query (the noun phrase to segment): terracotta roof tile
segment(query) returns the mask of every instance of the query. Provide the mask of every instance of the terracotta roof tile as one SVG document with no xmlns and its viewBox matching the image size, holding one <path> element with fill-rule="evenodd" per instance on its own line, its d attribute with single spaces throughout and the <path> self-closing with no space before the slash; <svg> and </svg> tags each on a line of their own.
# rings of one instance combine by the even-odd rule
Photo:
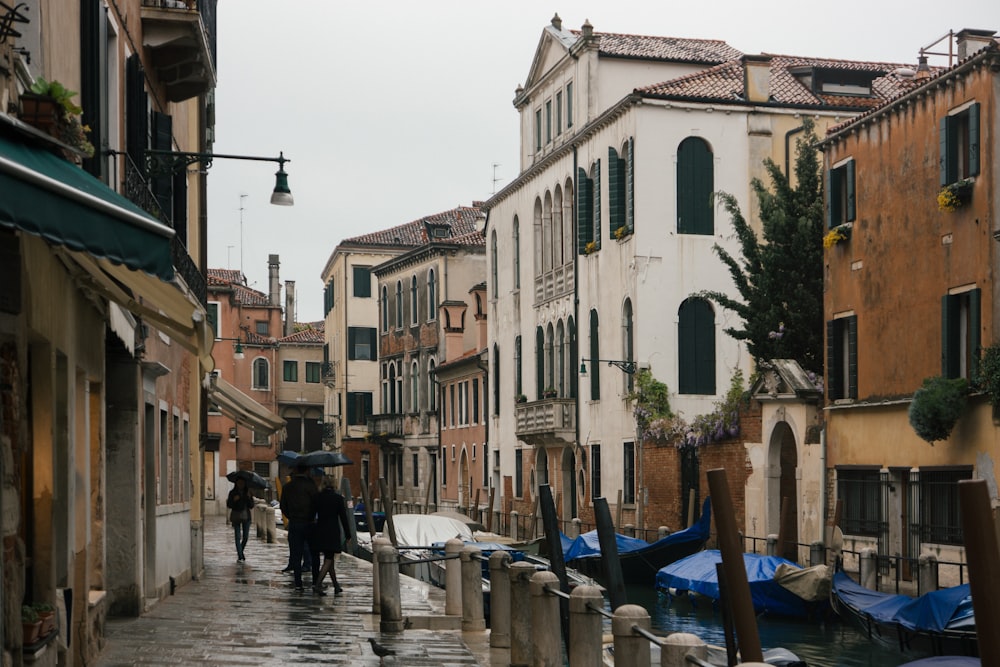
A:
<svg viewBox="0 0 1000 667">
<path fill-rule="evenodd" d="M 285 343 L 314 344 L 323 344 L 325 340 L 323 331 L 311 328 L 308 328 L 295 332 L 291 335 L 280 338 L 278 342 Z"/>
<path fill-rule="evenodd" d="M 893 74 L 896 69 L 913 66 L 897 64 L 772 55 L 770 63 L 770 91 L 772 103 L 798 107 L 824 107 L 853 108 L 863 111 L 882 104 L 888 99 L 913 88 L 913 78 Z M 744 67 L 740 59 L 736 59 L 696 73 L 637 90 L 640 95 L 659 98 L 738 103 L 745 103 Z M 873 97 L 815 92 L 809 87 L 803 77 L 796 76 L 795 71 L 812 69 L 841 70 L 873 73 L 875 77 L 872 82 Z"/>
<path fill-rule="evenodd" d="M 599 32 L 595 32 L 594 36 L 599 39 L 599 55 L 614 57 L 709 64 L 720 63 L 740 57 L 742 53 L 721 40 L 694 39 Z M 583 32 L 573 29 L 570 33 L 579 38 Z"/>
<path fill-rule="evenodd" d="M 240 271 L 228 269 L 215 269 L 209 268 L 207 271 L 207 280 L 209 284 L 223 285 L 234 284 L 246 284 L 245 278 Z"/>
<path fill-rule="evenodd" d="M 242 285 L 233 285 L 235 299 L 244 305 L 249 306 L 270 306 L 268 295 Z"/>
<path fill-rule="evenodd" d="M 346 239 L 341 243 L 354 245 L 401 246 L 417 247 L 431 242 L 442 243 L 456 243 L 458 239 L 477 231 L 478 224 L 484 215 L 479 206 L 461 207 L 430 215 L 390 228 Z M 431 237 L 428 230 L 439 226 L 448 227 L 447 237 Z"/>
</svg>

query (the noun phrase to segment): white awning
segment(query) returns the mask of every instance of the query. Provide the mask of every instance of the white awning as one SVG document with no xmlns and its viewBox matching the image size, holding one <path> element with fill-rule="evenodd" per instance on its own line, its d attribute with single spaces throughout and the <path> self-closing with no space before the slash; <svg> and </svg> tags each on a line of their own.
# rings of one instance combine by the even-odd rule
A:
<svg viewBox="0 0 1000 667">
<path fill-rule="evenodd" d="M 217 405 L 222 413 L 239 422 L 247 424 L 257 431 L 265 432 L 269 435 L 284 429 L 286 423 L 284 419 L 269 410 L 238 389 L 233 385 L 217 375 L 212 373 L 208 389 L 209 399 Z"/>
</svg>

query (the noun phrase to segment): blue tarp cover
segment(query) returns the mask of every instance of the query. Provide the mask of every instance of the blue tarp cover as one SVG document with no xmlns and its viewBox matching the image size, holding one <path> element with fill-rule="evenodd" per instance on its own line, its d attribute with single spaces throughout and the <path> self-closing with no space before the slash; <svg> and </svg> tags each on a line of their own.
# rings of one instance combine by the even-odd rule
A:
<svg viewBox="0 0 1000 667">
<path fill-rule="evenodd" d="M 856 583 L 845 572 L 838 572 L 833 579 L 832 586 L 839 598 L 846 604 L 865 613 L 880 623 L 896 623 L 910 630 L 940 632 L 946 629 L 974 629 L 975 625 L 972 607 L 970 588 L 967 584 L 931 592 L 917 598 L 870 590 Z"/>
<path fill-rule="evenodd" d="M 667 536 L 653 543 L 619 534 L 615 535 L 619 555 L 635 552 L 640 552 L 644 549 L 657 549 L 665 545 L 685 542 L 693 540 L 705 541 L 708 537 L 710 528 L 710 498 L 706 498 L 704 502 L 701 516 L 697 522 L 690 527 Z M 579 536 L 567 547 L 565 539 L 563 542 L 564 560 L 569 561 L 581 558 L 592 557 L 599 557 L 601 553 L 598 534 L 595 529 Z"/>
<path fill-rule="evenodd" d="M 779 565 L 788 564 L 796 568 L 802 567 L 782 557 L 744 553 L 743 557 L 753 605 L 755 611 L 797 616 L 808 614 L 809 603 L 772 580 Z M 704 550 L 660 569 L 656 577 L 656 588 L 663 590 L 675 589 L 691 591 L 716 600 L 720 598 L 716 565 L 722 562 L 720 550 Z"/>
</svg>

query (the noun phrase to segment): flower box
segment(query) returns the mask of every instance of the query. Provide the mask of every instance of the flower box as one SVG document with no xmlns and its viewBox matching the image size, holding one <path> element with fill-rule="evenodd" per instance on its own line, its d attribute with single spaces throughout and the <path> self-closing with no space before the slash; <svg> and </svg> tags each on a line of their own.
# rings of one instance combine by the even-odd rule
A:
<svg viewBox="0 0 1000 667">
<path fill-rule="evenodd" d="M 50 96 L 33 93 L 23 93 L 20 98 L 19 119 L 43 131 L 47 131 L 59 122 L 62 107 L 56 99 Z"/>
<path fill-rule="evenodd" d="M 938 209 L 945 212 L 951 212 L 968 204 L 971 200 L 974 180 L 970 178 L 966 178 L 942 187 L 937 196 Z"/>
</svg>

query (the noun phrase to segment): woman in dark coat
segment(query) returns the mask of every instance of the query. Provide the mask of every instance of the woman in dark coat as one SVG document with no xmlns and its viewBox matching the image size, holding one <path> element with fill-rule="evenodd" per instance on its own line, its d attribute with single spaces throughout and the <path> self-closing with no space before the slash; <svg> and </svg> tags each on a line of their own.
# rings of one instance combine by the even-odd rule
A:
<svg viewBox="0 0 1000 667">
<path fill-rule="evenodd" d="M 235 544 L 239 561 L 245 561 L 244 549 L 248 540 L 251 521 L 251 511 L 254 506 L 254 499 L 248 488 L 246 481 L 242 478 L 237 478 L 227 498 L 227 506 L 230 510 L 230 520 L 234 529 Z"/>
<path fill-rule="evenodd" d="M 343 590 L 337 579 L 334 566 L 336 554 L 341 553 L 345 543 L 350 540 L 350 526 L 345 499 L 333 487 L 328 476 L 324 481 L 324 487 L 316 497 L 316 523 L 314 527 L 315 543 L 313 550 L 313 558 L 318 559 L 320 553 L 323 553 L 324 560 L 317 579 L 313 582 L 314 592 L 318 595 L 323 595 L 322 582 L 328 572 L 331 577 L 335 593 L 339 594 Z"/>
</svg>

